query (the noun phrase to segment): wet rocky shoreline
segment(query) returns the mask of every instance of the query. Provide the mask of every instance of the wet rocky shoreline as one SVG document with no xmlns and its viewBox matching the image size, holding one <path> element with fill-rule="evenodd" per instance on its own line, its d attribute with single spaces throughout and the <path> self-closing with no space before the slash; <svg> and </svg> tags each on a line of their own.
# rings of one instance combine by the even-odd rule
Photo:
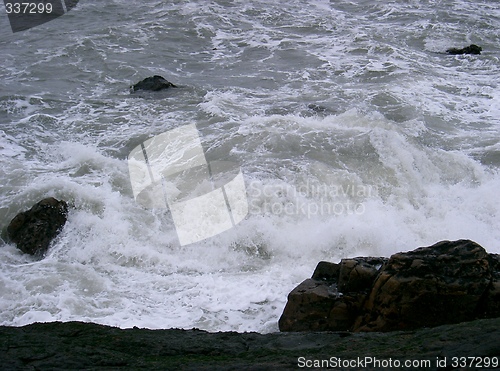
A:
<svg viewBox="0 0 500 371">
<path fill-rule="evenodd" d="M 268 334 L 225 332 L 211 333 L 195 329 L 191 330 L 170 329 L 166 330 L 132 329 L 123 329 L 90 323 L 74 322 L 35 323 L 22 327 L 0 327 L 0 362 L 3 370 L 104 370 L 132 369 L 167 370 L 177 369 L 188 370 L 259 370 L 313 368 L 316 362 L 325 362 L 323 366 L 335 366 L 335 362 L 352 362 L 353 367 L 331 367 L 338 369 L 377 369 L 375 362 L 400 362 L 420 360 L 428 360 L 431 367 L 425 369 L 442 369 L 444 359 L 447 369 L 454 369 L 453 362 L 460 361 L 460 357 L 475 357 L 490 362 L 500 355 L 500 317 L 412 331 L 378 332 L 301 332 Z M 484 371 L 494 367 L 481 367 Z"/>
</svg>

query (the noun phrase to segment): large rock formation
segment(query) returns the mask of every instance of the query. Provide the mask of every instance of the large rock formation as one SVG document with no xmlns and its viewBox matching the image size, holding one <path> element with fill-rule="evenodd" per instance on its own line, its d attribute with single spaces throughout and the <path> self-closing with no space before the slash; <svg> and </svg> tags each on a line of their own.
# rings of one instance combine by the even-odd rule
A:
<svg viewBox="0 0 500 371">
<path fill-rule="evenodd" d="M 445 51 L 449 54 L 455 55 L 470 54 L 478 55 L 481 54 L 482 49 L 481 47 L 474 44 L 472 44 L 468 46 L 463 48 L 451 48 Z"/>
<path fill-rule="evenodd" d="M 140 90 L 153 91 L 158 91 L 174 87 L 175 88 L 176 86 L 161 76 L 155 75 L 156 76 L 149 77 L 137 83 L 130 88 L 132 92 Z"/>
<path fill-rule="evenodd" d="M 20 213 L 14 217 L 7 228 L 7 232 L 11 241 L 15 243 L 20 250 L 26 253 L 40 257 L 44 255 L 49 247 L 50 243 L 58 234 L 66 222 L 68 209 L 66 202 L 57 200 L 51 197 L 42 200 L 33 206 L 30 210 Z"/>
<path fill-rule="evenodd" d="M 311 278 L 304 281 L 289 294 L 288 302 L 279 321 L 280 331 L 339 331 L 343 330 L 356 331 L 386 331 L 414 329 L 473 320 L 479 318 L 489 318 L 500 317 L 500 259 L 498 255 L 488 253 L 476 243 L 468 240 L 444 241 L 429 247 L 424 247 L 408 252 L 395 254 L 389 258 L 366 258 L 344 259 L 339 264 L 320 262 Z"/>
</svg>

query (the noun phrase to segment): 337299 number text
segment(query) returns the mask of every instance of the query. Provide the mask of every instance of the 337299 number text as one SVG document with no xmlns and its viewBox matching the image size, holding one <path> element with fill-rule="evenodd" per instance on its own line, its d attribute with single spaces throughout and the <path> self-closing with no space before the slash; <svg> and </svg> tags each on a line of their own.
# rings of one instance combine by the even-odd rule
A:
<svg viewBox="0 0 500 371">
<path fill-rule="evenodd" d="M 15 2 L 10 2 L 5 4 L 7 14 L 48 14 L 52 13 L 53 8 L 51 3 L 45 3 Z"/>
</svg>

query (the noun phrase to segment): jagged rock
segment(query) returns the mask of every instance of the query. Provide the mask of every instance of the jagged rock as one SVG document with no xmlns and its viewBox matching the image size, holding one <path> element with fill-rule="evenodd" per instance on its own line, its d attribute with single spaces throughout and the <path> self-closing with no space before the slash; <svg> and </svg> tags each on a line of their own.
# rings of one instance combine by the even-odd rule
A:
<svg viewBox="0 0 500 371">
<path fill-rule="evenodd" d="M 360 311 L 378 271 L 388 259 L 384 258 L 358 258 L 342 260 L 339 264 L 324 262 L 318 264 L 313 274 L 312 279 L 308 279 L 303 282 L 288 295 L 288 302 L 279 321 L 279 327 L 281 331 L 341 331 L 350 330 L 356 319 L 360 315 Z"/>
<path fill-rule="evenodd" d="M 412 329 L 473 320 L 485 314 L 481 304 L 482 297 L 487 291 L 492 281 L 492 273 L 487 252 L 479 245 L 471 241 L 462 240 L 453 242 L 444 241 L 429 247 L 422 247 L 410 252 L 394 254 L 378 276 L 364 307 L 366 315 L 357 320 L 353 330 L 366 331 L 384 331 Z"/>
<path fill-rule="evenodd" d="M 139 90 L 154 91 L 158 91 L 174 87 L 178 87 L 161 76 L 156 75 L 151 77 L 146 78 L 131 87 L 132 92 Z"/>
<path fill-rule="evenodd" d="M 346 259 L 342 260 L 340 265 L 339 280 L 338 286 L 340 292 L 358 292 L 362 291 L 364 292 L 370 289 L 379 271 L 388 259 L 382 258 L 375 258 L 370 257 L 366 258 L 360 258 Z"/>
<path fill-rule="evenodd" d="M 445 51 L 449 54 L 455 55 L 468 54 L 473 54 L 477 55 L 481 54 L 482 48 L 479 46 L 472 44 L 471 45 L 460 49 L 456 48 L 451 48 Z"/>
<path fill-rule="evenodd" d="M 318 263 L 318 264 L 311 278 L 314 280 L 325 281 L 330 281 L 337 282 L 340 271 L 340 264 L 333 263 L 329 262 L 322 261 Z"/>
<path fill-rule="evenodd" d="M 484 302 L 484 306 L 485 316 L 483 317 L 490 318 L 500 316 L 500 255 L 496 254 L 489 254 L 492 273 L 492 281 L 490 286 L 485 296 Z"/>
<path fill-rule="evenodd" d="M 68 207 L 65 201 L 60 201 L 51 197 L 42 200 L 33 206 L 30 210 L 20 213 L 14 217 L 7 228 L 8 235 L 11 241 L 15 243 L 19 249 L 25 253 L 37 256 L 43 256 L 49 247 L 50 243 L 58 234 L 66 222 L 67 218 Z"/>
<path fill-rule="evenodd" d="M 316 331 L 327 330 L 331 328 L 345 329 L 341 322 L 345 322 L 345 319 L 337 315 L 333 322 L 329 319 L 329 314 L 336 305 L 336 301 L 340 305 L 335 284 L 329 284 L 311 279 L 307 279 L 288 294 L 288 302 L 278 323 L 281 331 Z"/>
<path fill-rule="evenodd" d="M 429 247 L 423 247 L 409 252 L 393 254 L 390 259 L 382 258 L 365 258 L 343 259 L 339 264 L 324 262 L 319 263 L 311 279 L 306 280 L 293 290 L 289 295 L 287 304 L 279 321 L 280 331 L 382 331 L 405 330 L 469 321 L 479 318 L 500 317 L 500 255 L 488 254 L 480 245 L 468 240 L 458 241 L 443 241 Z"/>
</svg>

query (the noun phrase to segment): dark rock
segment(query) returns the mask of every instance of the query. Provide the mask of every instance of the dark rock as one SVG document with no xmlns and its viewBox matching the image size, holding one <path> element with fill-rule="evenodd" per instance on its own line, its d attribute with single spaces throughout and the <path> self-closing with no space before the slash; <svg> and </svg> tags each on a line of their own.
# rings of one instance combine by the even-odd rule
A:
<svg viewBox="0 0 500 371">
<path fill-rule="evenodd" d="M 479 308 L 480 312 L 484 307 L 484 317 L 489 318 L 494 317 L 499 315 L 500 311 L 500 255 L 496 254 L 489 254 L 490 264 L 492 272 L 492 281 L 484 297 L 484 304 L 483 308 Z"/>
<path fill-rule="evenodd" d="M 20 213 L 14 217 L 7 228 L 8 235 L 11 241 L 15 243 L 19 249 L 25 253 L 37 256 L 43 256 L 49 247 L 50 243 L 58 234 L 66 222 L 68 209 L 66 202 L 57 200 L 51 197 L 42 200 L 33 206 L 30 210 Z"/>
<path fill-rule="evenodd" d="M 336 282 L 338 278 L 340 270 L 340 264 L 333 263 L 329 262 L 322 261 L 318 263 L 318 264 L 311 278 L 314 280 L 318 280 L 323 281 L 323 280 Z"/>
<path fill-rule="evenodd" d="M 385 258 L 377 258 L 370 257 L 366 258 L 360 258 L 346 259 L 342 260 L 340 265 L 339 280 L 338 286 L 340 292 L 353 292 L 366 291 L 370 290 L 375 279 L 379 271 L 388 260 Z"/>
<path fill-rule="evenodd" d="M 313 360 L 352 360 L 369 358 L 380 360 L 401 360 L 401 365 L 406 360 L 428 360 L 426 367 L 415 368 L 429 370 L 454 369 L 452 357 L 473 357 L 486 369 L 492 369 L 498 366 L 500 350 L 500 319 L 486 319 L 407 332 L 376 333 L 316 332 L 260 334 L 256 333 L 212 332 L 172 329 L 167 330 L 123 329 L 90 323 L 71 322 L 37 323 L 21 327 L 10 327 L 0 326 L 0 362 L 3 370 L 202 370 L 292 370 L 300 368 L 313 369 Z M 319 368 L 378 370 L 383 368 L 368 361 L 358 367 L 345 367 L 328 363 Z"/>
<path fill-rule="evenodd" d="M 471 45 L 460 49 L 456 48 L 451 48 L 445 51 L 449 54 L 455 55 L 470 54 L 478 55 L 481 54 L 482 48 L 476 45 L 472 44 Z"/>
<path fill-rule="evenodd" d="M 339 264 L 324 262 L 318 264 L 311 279 L 305 280 L 289 294 L 288 301 L 283 313 L 278 322 L 280 331 L 345 331 L 351 329 L 356 319 L 361 313 L 361 309 L 373 282 L 379 270 L 388 259 L 382 258 L 357 258 L 355 259 L 344 259 Z"/>
<path fill-rule="evenodd" d="M 312 114 L 324 116 L 326 115 L 337 114 L 336 110 L 325 106 L 313 103 L 307 105 L 308 111 L 303 113 L 308 114 Z"/>
<path fill-rule="evenodd" d="M 350 328 L 350 323 L 345 323 L 351 318 L 345 318 L 346 316 L 336 313 L 340 310 L 348 307 L 348 305 L 338 293 L 337 288 L 335 283 L 327 283 L 311 279 L 307 279 L 294 289 L 288 296 L 288 302 L 281 317 L 278 322 L 280 331 L 309 331 L 346 330 Z M 337 315 L 333 316 L 329 315 L 333 310 Z M 350 320 L 354 321 L 356 317 Z"/>
<path fill-rule="evenodd" d="M 365 258 L 343 259 L 339 264 L 323 262 L 319 263 L 311 279 L 304 281 L 289 294 L 288 301 L 279 322 L 280 331 L 384 331 L 407 330 L 485 318 L 500 317 L 500 259 L 498 255 L 488 253 L 476 243 L 468 240 L 458 241 L 444 241 L 429 247 L 423 247 L 409 252 L 393 254 L 390 259 L 382 258 Z"/>
<path fill-rule="evenodd" d="M 312 103 L 307 106 L 310 110 L 311 110 L 318 113 L 322 113 L 327 111 L 328 109 L 326 107 L 316 104 Z"/>
<path fill-rule="evenodd" d="M 146 78 L 131 87 L 131 91 L 143 90 L 150 91 L 159 91 L 165 89 L 178 87 L 161 76 L 157 75 L 151 77 Z"/>
<path fill-rule="evenodd" d="M 492 280 L 492 273 L 487 252 L 473 241 L 462 240 L 453 242 L 444 241 L 429 247 L 422 247 L 410 252 L 394 254 L 378 276 L 364 307 L 366 315 L 357 320 L 353 330 L 366 331 L 385 331 L 411 329 L 468 321 L 479 318 L 485 314 L 477 311 L 478 307 Z"/>
</svg>

